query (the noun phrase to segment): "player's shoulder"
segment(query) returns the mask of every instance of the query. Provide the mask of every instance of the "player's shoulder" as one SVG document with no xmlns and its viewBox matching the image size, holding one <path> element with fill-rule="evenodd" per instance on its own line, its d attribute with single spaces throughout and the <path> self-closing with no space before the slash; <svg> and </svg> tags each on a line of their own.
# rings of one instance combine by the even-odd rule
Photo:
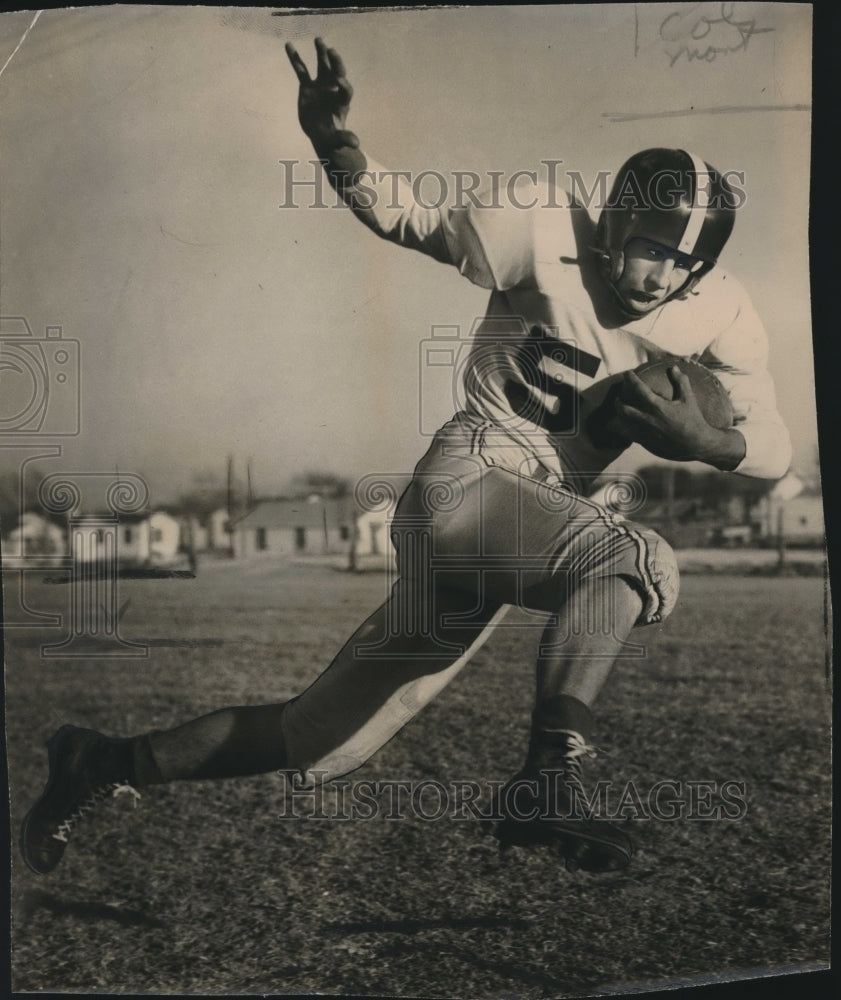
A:
<svg viewBox="0 0 841 1000">
<path fill-rule="evenodd" d="M 726 326 L 733 322 L 739 314 L 751 306 L 749 295 L 741 281 L 730 271 L 717 265 L 698 282 L 695 290 L 689 297 L 693 310 L 712 324 Z"/>
<path fill-rule="evenodd" d="M 568 192 L 541 179 L 532 171 L 519 171 L 507 177 L 495 177 L 493 185 L 476 200 L 469 210 L 472 227 L 481 239 L 486 255 L 495 262 L 495 273 L 498 280 L 509 286 L 524 276 L 537 260 L 556 260 L 563 255 L 575 255 L 576 247 L 572 218 L 572 203 Z"/>
<path fill-rule="evenodd" d="M 509 174 L 494 170 L 493 176 L 482 189 L 465 191 L 458 207 L 466 208 L 471 214 L 489 218 L 502 216 L 510 218 L 516 215 L 530 219 L 547 215 L 567 213 L 576 203 L 570 192 L 561 186 L 542 178 L 536 170 L 522 169 Z"/>
</svg>

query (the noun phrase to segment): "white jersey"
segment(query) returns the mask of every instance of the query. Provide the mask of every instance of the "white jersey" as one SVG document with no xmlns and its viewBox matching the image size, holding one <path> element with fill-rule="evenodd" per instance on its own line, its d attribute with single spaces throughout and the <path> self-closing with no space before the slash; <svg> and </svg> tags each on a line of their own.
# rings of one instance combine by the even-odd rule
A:
<svg viewBox="0 0 841 1000">
<path fill-rule="evenodd" d="M 486 437 L 483 453 L 502 466 L 534 475 L 539 465 L 582 491 L 621 452 L 596 446 L 587 431 L 587 418 L 622 372 L 667 354 L 695 359 L 712 368 L 726 388 L 734 408 L 735 423 L 745 440 L 746 454 L 735 472 L 776 479 L 786 473 L 791 457 L 790 437 L 777 411 L 773 383 L 767 371 L 767 334 L 743 287 L 720 267 L 712 270 L 686 298 L 672 300 L 648 314 L 632 319 L 620 312 L 594 252 L 595 226 L 585 209 L 571 203 L 565 192 L 532 186 L 507 199 L 501 188 L 462 208 L 425 208 L 414 200 L 410 186 L 400 179 L 394 198 L 394 177 L 369 159 L 368 172 L 348 200 L 356 215 L 380 236 L 452 264 L 474 283 L 491 291 L 485 318 L 476 331 L 464 369 L 464 409 Z"/>
</svg>

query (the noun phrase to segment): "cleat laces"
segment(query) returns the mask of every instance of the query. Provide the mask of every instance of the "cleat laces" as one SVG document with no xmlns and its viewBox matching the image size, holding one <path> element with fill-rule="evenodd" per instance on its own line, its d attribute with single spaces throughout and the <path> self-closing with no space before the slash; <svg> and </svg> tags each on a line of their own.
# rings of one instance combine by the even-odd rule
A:
<svg viewBox="0 0 841 1000">
<path fill-rule="evenodd" d="M 50 836 L 54 839 L 68 844 L 74 825 L 89 812 L 93 810 L 97 805 L 110 796 L 115 797 L 128 793 L 133 796 L 132 803 L 135 808 L 141 795 L 133 786 L 123 781 L 114 781 L 94 789 L 90 795 L 64 820 L 58 826 L 57 831 Z"/>
<path fill-rule="evenodd" d="M 553 773 L 562 778 L 569 796 L 570 808 L 576 809 L 579 804 L 589 801 L 583 779 L 582 762 L 584 758 L 593 759 L 602 751 L 586 742 L 578 732 L 571 730 L 543 730 L 543 734 L 550 734 L 553 744 L 540 768 L 541 772 L 548 775 Z"/>
<path fill-rule="evenodd" d="M 563 746 L 558 748 L 558 768 L 545 767 L 546 770 L 555 769 L 565 774 L 576 787 L 583 791 L 582 776 L 583 778 L 582 758 L 595 759 L 600 751 L 596 746 L 588 745 L 579 733 L 571 730 L 550 730 L 551 734 L 566 737 Z"/>
</svg>

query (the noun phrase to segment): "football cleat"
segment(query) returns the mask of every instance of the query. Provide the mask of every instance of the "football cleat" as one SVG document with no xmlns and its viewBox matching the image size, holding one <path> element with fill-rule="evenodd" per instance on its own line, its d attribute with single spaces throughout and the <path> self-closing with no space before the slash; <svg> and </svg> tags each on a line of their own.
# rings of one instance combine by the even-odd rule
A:
<svg viewBox="0 0 841 1000">
<path fill-rule="evenodd" d="M 76 823 L 105 798 L 129 792 L 135 800 L 141 796 L 130 783 L 131 765 L 130 740 L 109 738 L 95 731 L 67 725 L 60 728 L 47 743 L 49 766 L 49 777 L 43 792 L 22 822 L 19 847 L 26 863 L 36 874 L 48 874 L 59 864 Z"/>
<path fill-rule="evenodd" d="M 540 754 L 530 754 L 530 762 L 503 787 L 498 796 L 496 814 L 502 817 L 494 831 L 501 848 L 546 846 L 563 859 L 569 871 L 609 872 L 624 869 L 631 861 L 635 848 L 631 838 L 611 822 L 592 816 L 582 778 L 581 757 L 595 755 L 595 749 L 587 745 L 578 733 L 561 731 L 551 734 L 553 745 L 543 747 Z"/>
</svg>

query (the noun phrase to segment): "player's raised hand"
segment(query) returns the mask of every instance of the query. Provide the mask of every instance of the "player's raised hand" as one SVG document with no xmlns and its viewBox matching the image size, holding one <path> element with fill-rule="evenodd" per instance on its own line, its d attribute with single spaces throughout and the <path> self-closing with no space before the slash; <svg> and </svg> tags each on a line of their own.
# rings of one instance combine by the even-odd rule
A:
<svg viewBox="0 0 841 1000">
<path fill-rule="evenodd" d="M 286 43 L 286 52 L 299 81 L 298 112 L 301 127 L 319 153 L 325 153 L 342 146 L 359 148 L 359 141 L 355 134 L 345 128 L 346 120 L 353 91 L 347 78 L 344 63 L 335 49 L 328 48 L 321 38 L 316 38 L 317 68 L 315 79 L 311 77 L 305 63 L 291 42 Z"/>
</svg>

